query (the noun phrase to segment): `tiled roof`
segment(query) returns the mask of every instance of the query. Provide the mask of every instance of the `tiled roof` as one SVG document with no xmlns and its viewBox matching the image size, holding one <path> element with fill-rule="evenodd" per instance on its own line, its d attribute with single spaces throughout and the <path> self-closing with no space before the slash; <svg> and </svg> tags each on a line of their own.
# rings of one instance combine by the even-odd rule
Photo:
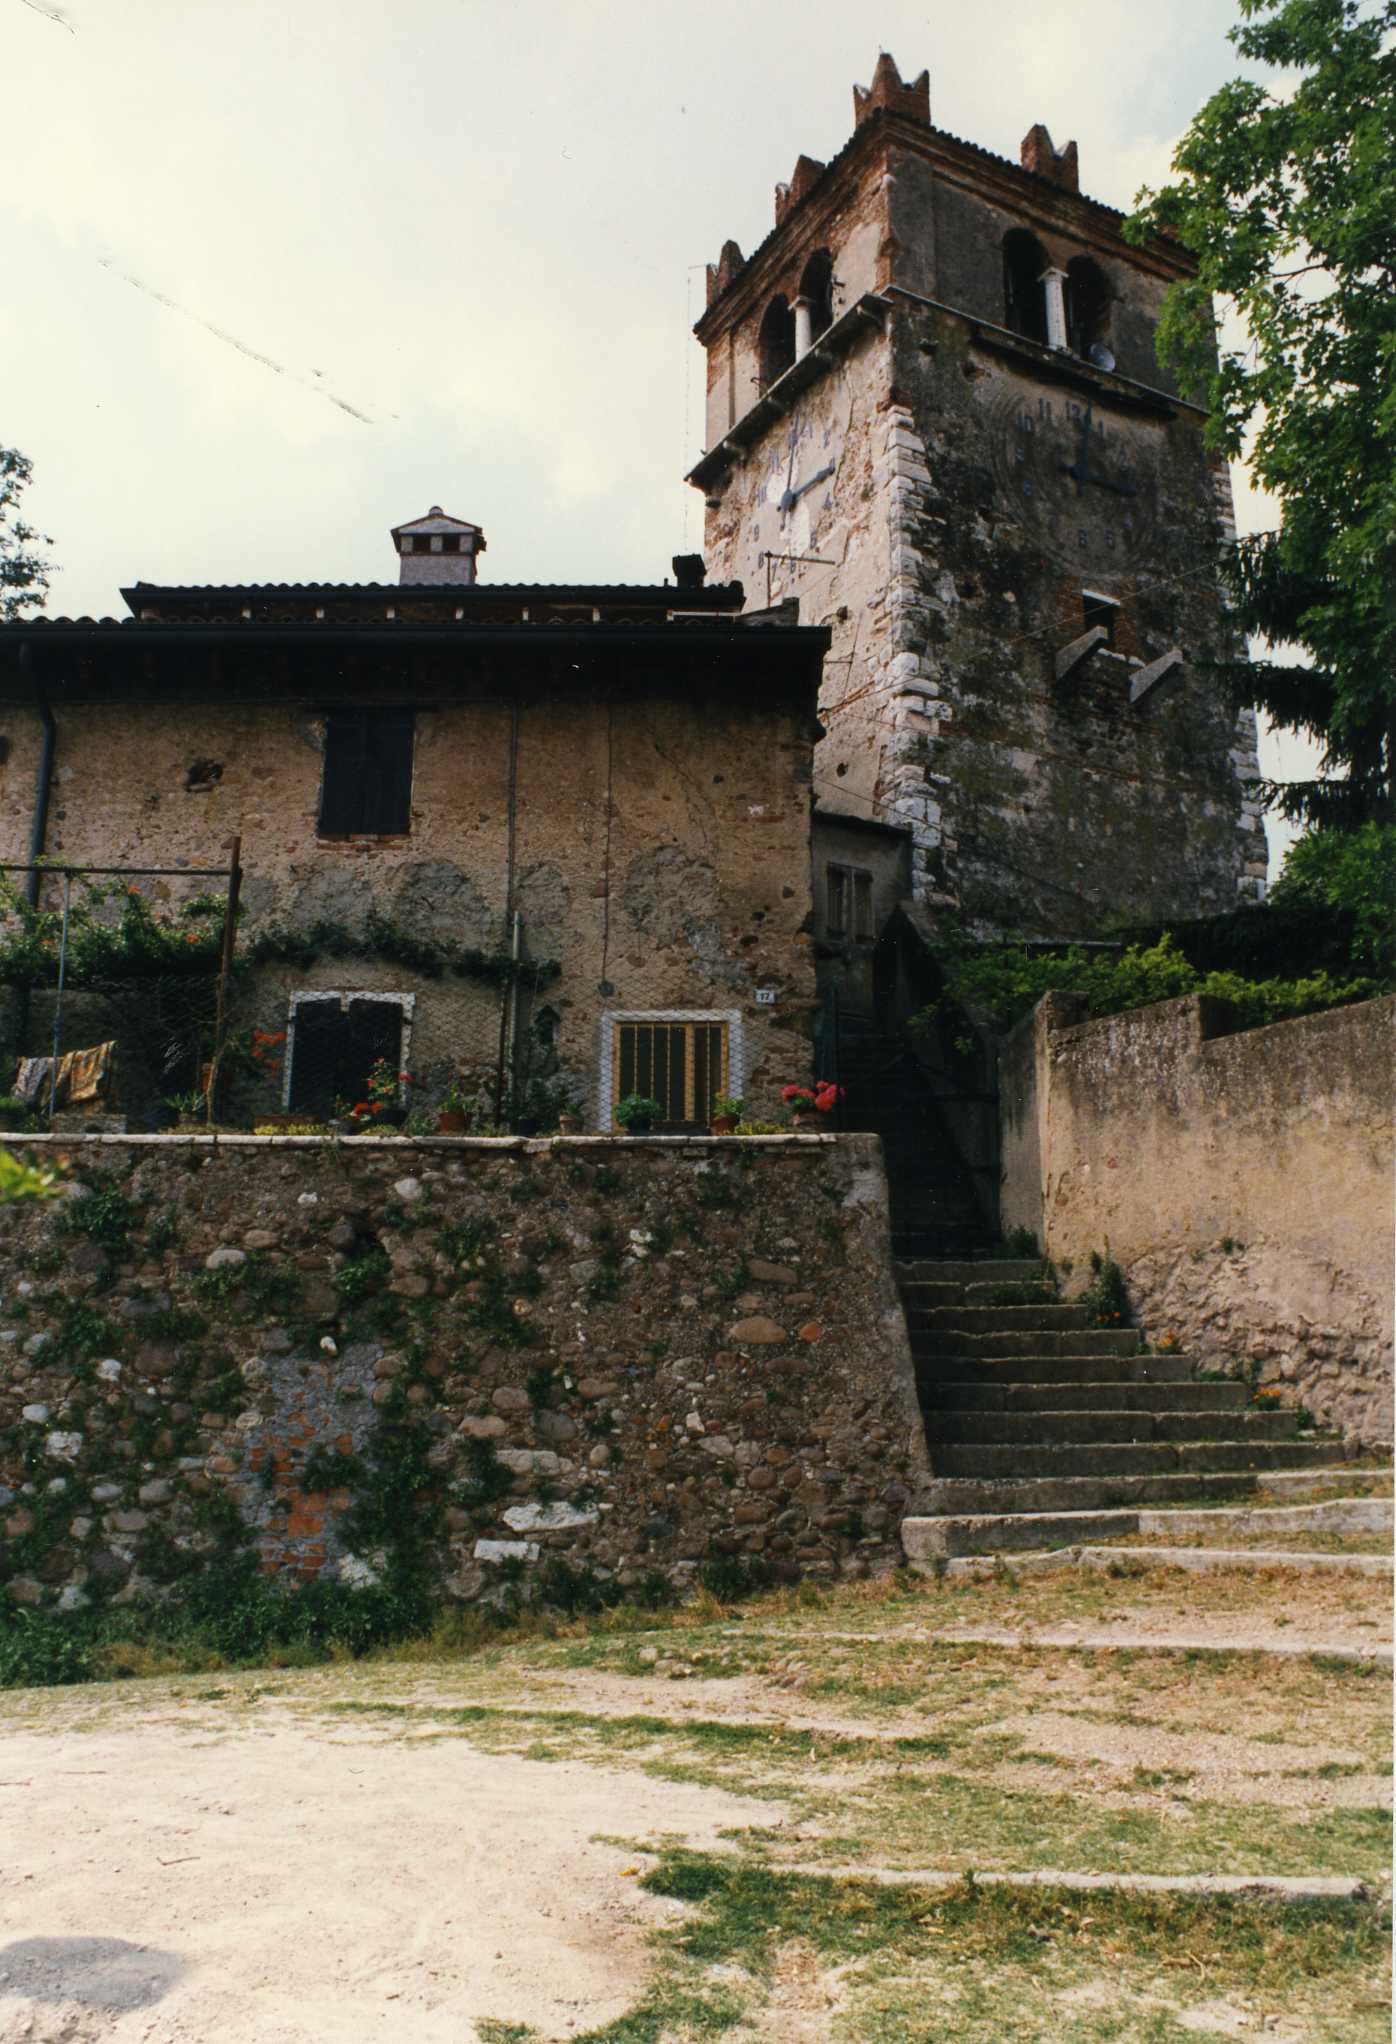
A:
<svg viewBox="0 0 1396 2044">
<path fill-rule="evenodd" d="M 294 596 L 302 598 L 341 597 L 452 604 L 535 598 L 574 603 L 645 602 L 675 608 L 738 607 L 743 600 L 740 584 L 711 584 L 688 589 L 674 582 L 638 585 L 601 585 L 525 583 L 353 583 L 349 582 L 169 585 L 139 581 L 120 592 L 128 604 L 152 603 L 160 599 L 230 598 L 264 599 Z"/>
</svg>

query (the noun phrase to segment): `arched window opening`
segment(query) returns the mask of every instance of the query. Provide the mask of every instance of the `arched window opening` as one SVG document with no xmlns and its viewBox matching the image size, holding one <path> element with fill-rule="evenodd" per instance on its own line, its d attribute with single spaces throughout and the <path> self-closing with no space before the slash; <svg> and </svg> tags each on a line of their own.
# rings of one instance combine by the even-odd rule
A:
<svg viewBox="0 0 1396 2044">
<path fill-rule="evenodd" d="M 795 360 L 795 313 L 782 293 L 771 301 L 762 320 L 758 342 L 760 386 L 763 390 L 769 387 Z"/>
<path fill-rule="evenodd" d="M 1109 351 L 1111 294 L 1104 272 L 1090 257 L 1076 257 L 1067 265 L 1065 291 L 1068 346 L 1076 354 L 1089 358 L 1094 347 Z"/>
<path fill-rule="evenodd" d="M 1044 288 L 1041 280 L 1047 265 L 1046 253 L 1036 237 L 1025 229 L 1013 229 L 1003 240 L 1005 324 L 1014 331 L 1045 345 L 1048 337 Z"/>
<path fill-rule="evenodd" d="M 811 342 L 818 339 L 833 322 L 833 271 L 832 258 L 827 250 L 819 250 L 809 260 L 800 279 L 798 297 L 808 303 Z"/>
</svg>

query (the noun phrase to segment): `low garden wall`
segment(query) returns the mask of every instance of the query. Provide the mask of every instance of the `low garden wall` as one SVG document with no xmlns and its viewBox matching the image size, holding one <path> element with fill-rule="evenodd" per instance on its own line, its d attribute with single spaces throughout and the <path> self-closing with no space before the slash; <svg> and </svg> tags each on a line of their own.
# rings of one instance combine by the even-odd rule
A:
<svg viewBox="0 0 1396 2044">
<path fill-rule="evenodd" d="M 1091 1250 L 1106 1252 L 1122 1267 L 1137 1316 L 1153 1339 L 1171 1335 L 1205 1367 L 1257 1373 L 1362 1450 L 1390 1444 L 1392 1436 L 1392 1030 L 1396 1001 L 1388 997 L 1245 1031 L 1228 1005 L 1198 995 L 1088 1021 L 1077 997 L 1051 994 L 1013 1032 L 1001 1057 L 1002 1225 L 1030 1229 L 1055 1261 L 1069 1260 L 1079 1281 Z"/>
<path fill-rule="evenodd" d="M 929 1474 L 904 1325 L 891 1273 L 885 1180 L 877 1137 L 819 1135 L 760 1139 L 347 1140 L 192 1136 L 17 1139 L 21 1156 L 60 1170 L 60 1196 L 0 1216 L 0 1581 L 19 1604 L 70 1609 L 157 1592 L 216 1559 L 257 1549 L 264 1569 L 361 1585 L 411 1576 L 441 1597 L 468 1602 L 539 1584 L 660 1594 L 701 1572 L 864 1573 L 898 1558 L 898 1522 Z"/>
</svg>

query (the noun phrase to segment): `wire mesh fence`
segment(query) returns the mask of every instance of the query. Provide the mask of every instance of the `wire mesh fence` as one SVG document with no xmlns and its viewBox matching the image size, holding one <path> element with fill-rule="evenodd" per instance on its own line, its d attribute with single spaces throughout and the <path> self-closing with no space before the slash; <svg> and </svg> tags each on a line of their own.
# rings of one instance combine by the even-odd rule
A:
<svg viewBox="0 0 1396 2044">
<path fill-rule="evenodd" d="M 417 929 L 391 922 L 371 901 L 347 923 L 297 919 L 274 888 L 260 891 L 261 913 L 241 918 L 241 845 L 235 840 L 227 867 L 89 867 L 0 863 L 0 1127 L 72 1126 L 69 1116 L 145 1131 L 179 1125 L 272 1131 L 542 1133 L 617 1129 L 697 1135 L 717 1123 L 748 1126 L 743 1018 L 734 1010 L 626 1010 L 607 983 L 580 989 L 553 958 L 532 958 L 523 918 L 514 912 L 464 943 L 448 912 Z M 838 1080 L 838 1018 L 814 1033 L 820 1078 Z M 842 1125 L 841 1088 L 818 1089 L 823 1127 Z M 775 1108 L 771 1080 L 759 1073 L 765 1113 Z"/>
<path fill-rule="evenodd" d="M 235 844 L 227 867 L 106 867 L 0 863 L 0 1109 L 12 1127 L 48 1125 L 61 1115 L 122 1116 L 134 1127 L 158 1126 L 182 1115 L 207 1120 L 228 1025 L 229 989 L 240 865 Z"/>
</svg>

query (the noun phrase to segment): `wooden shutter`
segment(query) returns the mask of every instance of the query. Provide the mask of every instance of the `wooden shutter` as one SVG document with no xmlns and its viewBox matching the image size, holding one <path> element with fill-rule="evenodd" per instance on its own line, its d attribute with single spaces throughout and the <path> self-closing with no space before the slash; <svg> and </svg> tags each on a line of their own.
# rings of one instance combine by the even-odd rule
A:
<svg viewBox="0 0 1396 2044">
<path fill-rule="evenodd" d="M 347 1027 L 338 995 L 301 1000 L 296 1003 L 288 1101 L 289 1109 L 322 1119 L 330 1116 L 340 1091 L 340 1071 L 342 1066 Z"/>
<path fill-rule="evenodd" d="M 386 1059 L 395 1075 L 401 1068 L 402 1011 L 401 1004 L 364 997 L 349 1002 L 343 1071 L 343 1093 L 353 1101 L 366 1099 L 369 1070 L 379 1058 Z"/>
<path fill-rule="evenodd" d="M 368 834 L 399 835 L 409 832 L 413 754 L 414 718 L 412 711 L 371 711 L 366 718 L 366 753 L 364 769 L 364 822 L 359 827 Z"/>
<path fill-rule="evenodd" d="M 318 833 L 325 838 L 359 834 L 402 835 L 409 832 L 415 716 L 411 710 L 376 709 L 332 713 L 327 720 Z"/>
</svg>

